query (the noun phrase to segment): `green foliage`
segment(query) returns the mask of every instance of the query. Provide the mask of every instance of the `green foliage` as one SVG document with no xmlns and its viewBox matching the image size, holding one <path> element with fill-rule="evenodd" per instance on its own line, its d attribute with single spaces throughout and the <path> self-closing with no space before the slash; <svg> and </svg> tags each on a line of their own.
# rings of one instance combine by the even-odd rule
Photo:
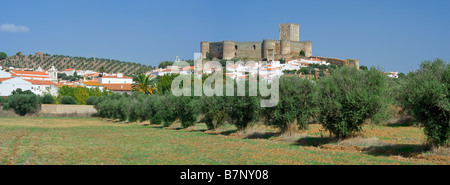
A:
<svg viewBox="0 0 450 185">
<path fill-rule="evenodd" d="M 92 96 L 91 96 L 87 98 L 86 101 L 86 105 L 97 105 L 100 101 L 100 97 Z"/>
<path fill-rule="evenodd" d="M 265 116 L 266 122 L 279 128 L 280 128 L 282 133 L 290 132 L 295 131 L 295 127 L 297 126 L 301 129 L 307 129 L 309 119 L 313 116 L 316 111 L 316 108 L 314 102 L 315 89 L 316 89 L 314 82 L 303 78 L 297 77 L 286 77 L 284 76 L 280 78 L 279 95 L 279 102 L 277 106 L 271 107 L 263 108 L 263 115 Z"/>
<path fill-rule="evenodd" d="M 41 104 L 54 104 L 55 102 L 55 101 L 54 97 L 50 94 L 44 94 L 40 99 Z"/>
<path fill-rule="evenodd" d="M 178 101 L 178 106 L 177 112 L 178 110 L 178 116 L 181 122 L 182 127 L 185 128 L 192 126 L 196 123 L 198 115 L 199 115 L 200 111 L 200 102 L 197 98 L 190 96 L 180 96 Z"/>
<path fill-rule="evenodd" d="M 425 134 L 429 142 L 434 145 L 449 145 L 450 129 L 450 103 L 449 99 L 450 95 L 450 69 L 448 63 L 440 59 L 435 59 L 433 62 L 429 61 L 425 61 L 420 65 L 420 69 L 414 72 L 410 72 L 406 77 L 405 83 L 403 84 L 401 100 L 403 107 L 409 111 L 415 119 L 423 124 Z"/>
<path fill-rule="evenodd" d="M 165 61 L 161 62 L 158 66 L 158 68 L 166 68 L 168 66 L 174 65 L 172 64 L 175 62 L 171 61 Z"/>
<path fill-rule="evenodd" d="M 74 100 L 76 99 L 70 96 L 62 96 L 60 100 L 60 104 L 77 104 L 76 100 Z"/>
<path fill-rule="evenodd" d="M 361 70 L 368 70 L 368 67 L 363 65 L 359 67 Z"/>
<path fill-rule="evenodd" d="M 111 92 L 105 89 L 103 91 L 98 88 L 99 87 L 94 88 L 80 87 L 82 86 L 74 87 L 64 86 L 58 89 L 58 94 L 57 98 L 60 102 L 61 97 L 65 96 L 69 96 L 73 97 L 76 101 L 77 104 L 84 105 L 86 104 L 86 99 L 89 97 L 94 96 L 98 97 L 101 96 L 105 96 L 107 95 Z"/>
<path fill-rule="evenodd" d="M 18 94 L 10 95 L 7 100 L 7 104 L 4 105 L 4 109 L 12 109 L 18 114 L 21 116 L 24 116 L 29 113 L 36 110 L 38 108 L 39 104 L 39 96 L 38 96 L 34 94 L 29 94 L 21 93 L 23 94 Z"/>
<path fill-rule="evenodd" d="M 207 52 L 206 55 L 206 60 L 210 60 L 209 61 L 213 60 L 213 57 L 211 53 Z"/>
<path fill-rule="evenodd" d="M 215 96 L 209 97 L 204 95 L 201 99 L 202 111 L 205 117 L 205 123 L 210 130 L 214 130 L 218 128 L 224 124 L 228 118 L 227 112 L 225 109 L 226 105 L 225 103 L 225 99 L 221 96 Z"/>
<path fill-rule="evenodd" d="M 0 60 L 6 59 L 7 58 L 7 54 L 3 52 L 0 52 Z"/>
<path fill-rule="evenodd" d="M 299 56 L 305 56 L 306 55 L 304 50 L 301 50 L 299 54 Z"/>
<path fill-rule="evenodd" d="M 156 77 L 158 78 L 156 84 L 157 93 L 161 95 L 166 94 L 168 91 L 170 94 L 171 90 L 172 81 L 179 75 L 175 74 L 164 74 L 166 75 Z"/>
<path fill-rule="evenodd" d="M 161 116 L 161 118 L 164 123 L 163 125 L 166 127 L 170 126 L 178 117 L 178 97 L 175 96 L 170 93 L 167 94 L 161 97 L 161 109 L 159 112 L 159 113 Z"/>
<path fill-rule="evenodd" d="M 346 138 L 355 134 L 361 130 L 363 122 L 367 119 L 371 119 L 376 122 L 387 119 L 389 107 L 392 102 L 392 98 L 389 93 L 389 85 L 388 80 L 384 73 L 374 68 L 367 71 L 360 71 L 355 68 L 345 68 L 338 69 L 330 76 L 318 81 L 318 87 L 316 101 L 319 111 L 317 115 L 318 121 L 322 123 L 325 129 L 338 138 Z"/>
<path fill-rule="evenodd" d="M 249 96 L 249 91 L 247 86 L 245 96 L 236 96 L 237 91 L 237 83 L 235 83 L 234 89 L 235 96 L 224 96 L 226 104 L 225 109 L 229 118 L 229 122 L 234 125 L 240 130 L 244 130 L 253 122 L 258 120 L 260 111 L 260 104 L 259 97 L 255 96 Z M 245 81 L 239 81 L 239 83 L 244 83 L 249 84 Z"/>
</svg>

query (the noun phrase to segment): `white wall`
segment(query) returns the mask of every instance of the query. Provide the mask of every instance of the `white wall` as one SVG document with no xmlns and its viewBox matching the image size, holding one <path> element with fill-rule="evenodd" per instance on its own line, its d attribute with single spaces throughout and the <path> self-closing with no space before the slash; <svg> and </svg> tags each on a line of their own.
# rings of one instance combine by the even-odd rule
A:
<svg viewBox="0 0 450 185">
<path fill-rule="evenodd" d="M 13 78 L 9 80 L 6 80 L 0 83 L 0 96 L 7 96 L 11 95 L 12 91 L 17 90 L 15 89 L 21 88 L 23 91 L 28 90 L 32 90 L 32 86 L 31 82 L 26 81 L 20 78 Z"/>
<path fill-rule="evenodd" d="M 0 70 L 0 78 L 4 78 L 11 77 L 11 74 L 8 72 L 6 72 L 2 70 Z"/>
<path fill-rule="evenodd" d="M 131 84 L 133 79 L 131 78 L 116 78 L 100 77 L 102 78 L 98 78 L 98 82 L 102 84 L 125 84 L 123 83 Z"/>
</svg>

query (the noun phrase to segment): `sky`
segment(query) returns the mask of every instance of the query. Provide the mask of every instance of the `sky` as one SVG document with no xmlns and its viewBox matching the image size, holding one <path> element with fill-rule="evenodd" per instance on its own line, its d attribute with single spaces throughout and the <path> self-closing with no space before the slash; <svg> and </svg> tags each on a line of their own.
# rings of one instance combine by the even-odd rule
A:
<svg viewBox="0 0 450 185">
<path fill-rule="evenodd" d="M 27 55 L 38 51 L 52 54 L 75 56 L 106 58 L 139 63 L 154 66 L 165 60 L 175 60 L 176 56 L 182 59 L 193 59 L 195 52 L 200 52 L 200 42 L 229 40 L 242 41 L 261 41 L 265 39 L 279 39 L 279 23 L 296 23 L 300 25 L 300 40 L 312 41 L 313 56 L 331 57 L 344 59 L 351 58 L 358 59 L 361 65 L 378 67 L 386 71 L 398 71 L 406 73 L 417 69 L 422 61 L 440 58 L 450 62 L 450 1 L 446 0 L 334 0 L 259 1 L 247 0 L 243 1 L 227 0 L 181 0 L 177 1 L 123 0 L 2 0 L 0 8 L 0 51 L 13 55 L 20 51 Z"/>
</svg>

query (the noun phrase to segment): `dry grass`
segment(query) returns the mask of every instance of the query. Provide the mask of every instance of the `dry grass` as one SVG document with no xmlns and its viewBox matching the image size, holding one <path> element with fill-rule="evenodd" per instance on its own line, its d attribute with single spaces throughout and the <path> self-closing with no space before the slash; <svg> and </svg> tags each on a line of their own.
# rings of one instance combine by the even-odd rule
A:
<svg viewBox="0 0 450 185">
<path fill-rule="evenodd" d="M 408 126 L 397 127 L 365 125 L 362 137 L 338 141 L 331 140 L 319 124 L 311 124 L 309 130 L 287 137 L 278 134 L 278 130 L 264 125 L 256 125 L 245 131 L 237 132 L 233 126 L 227 125 L 215 131 L 207 131 L 205 124 L 200 124 L 184 129 L 180 129 L 180 123 L 176 123 L 169 128 L 163 128 L 158 125 L 149 125 L 148 122 L 138 123 L 113 122 L 91 118 L 24 118 L 0 118 L 0 164 L 446 164 L 450 164 L 450 160 L 447 155 L 436 152 L 422 151 L 422 134 L 420 128 Z"/>
</svg>

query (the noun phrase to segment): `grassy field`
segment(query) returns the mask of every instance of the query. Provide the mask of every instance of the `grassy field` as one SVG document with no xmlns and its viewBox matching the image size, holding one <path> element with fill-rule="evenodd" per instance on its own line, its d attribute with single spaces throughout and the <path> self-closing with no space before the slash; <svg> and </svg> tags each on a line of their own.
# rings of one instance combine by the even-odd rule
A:
<svg viewBox="0 0 450 185">
<path fill-rule="evenodd" d="M 450 157 L 445 154 L 431 154 L 422 144 L 425 138 L 420 128 L 407 125 L 383 126 L 366 125 L 361 137 L 342 141 L 333 141 L 327 138 L 325 133 L 319 125 L 313 124 L 307 132 L 294 137 L 282 137 L 276 135 L 276 129 L 262 126 L 257 126 L 244 133 L 236 133 L 232 126 L 228 126 L 218 131 L 207 131 L 204 123 L 188 129 L 180 129 L 178 124 L 168 128 L 143 124 L 128 124 L 108 122 L 97 118 L 32 118 L 0 118 L 0 164 L 213 164 L 290 164 L 294 165 L 301 164 L 450 164 Z"/>
</svg>

